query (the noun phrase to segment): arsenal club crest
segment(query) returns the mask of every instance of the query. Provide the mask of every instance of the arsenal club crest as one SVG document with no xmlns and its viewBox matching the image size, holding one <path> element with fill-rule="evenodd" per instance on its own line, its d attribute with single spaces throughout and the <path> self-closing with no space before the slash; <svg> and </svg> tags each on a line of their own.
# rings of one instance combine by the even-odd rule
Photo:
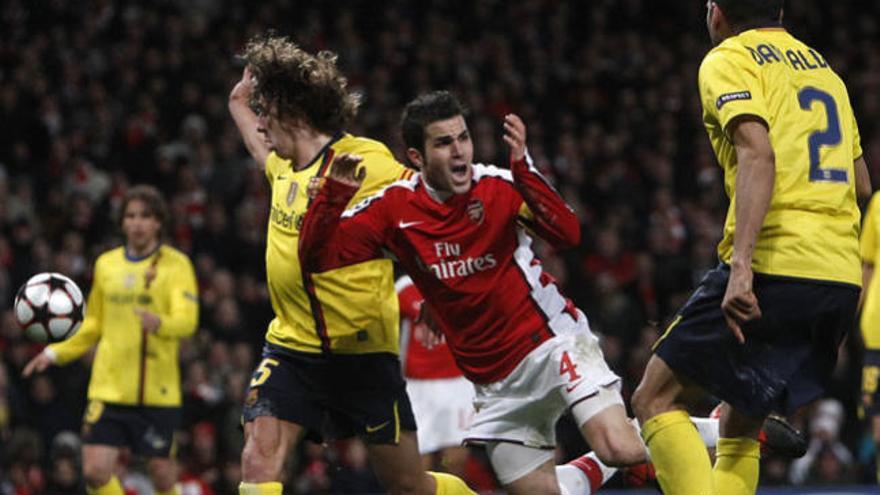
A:
<svg viewBox="0 0 880 495">
<path fill-rule="evenodd" d="M 467 213 L 471 221 L 479 225 L 483 222 L 484 218 L 484 206 L 482 202 L 478 199 L 472 199 L 467 206 Z"/>
</svg>

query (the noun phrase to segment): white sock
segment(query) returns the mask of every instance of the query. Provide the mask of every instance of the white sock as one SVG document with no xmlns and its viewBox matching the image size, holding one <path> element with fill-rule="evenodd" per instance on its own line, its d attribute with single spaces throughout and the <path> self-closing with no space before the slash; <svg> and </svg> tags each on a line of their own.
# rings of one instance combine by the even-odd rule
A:
<svg viewBox="0 0 880 495">
<path fill-rule="evenodd" d="M 719 419 L 711 417 L 695 417 L 691 416 L 690 418 L 698 431 L 706 447 L 712 449 L 716 447 L 719 436 Z M 640 426 L 637 419 L 632 418 L 631 422 L 640 432 Z M 648 462 L 651 462 L 650 453 L 646 446 L 645 450 L 647 454 Z"/>
<path fill-rule="evenodd" d="M 555 469 L 558 482 L 562 495 L 589 495 L 593 494 L 590 479 L 582 468 L 569 463 L 564 465 L 557 465 Z M 596 456 L 593 452 L 591 452 L 572 462 L 579 462 L 589 468 L 598 468 L 598 472 L 592 471 L 596 477 L 601 472 L 601 481 L 599 486 L 603 485 L 617 472 L 617 468 L 610 467 L 603 464 Z"/>
<path fill-rule="evenodd" d="M 690 418 L 696 427 L 703 441 L 707 448 L 715 448 L 717 444 L 719 436 L 719 420 L 716 418 L 692 417 Z"/>
</svg>

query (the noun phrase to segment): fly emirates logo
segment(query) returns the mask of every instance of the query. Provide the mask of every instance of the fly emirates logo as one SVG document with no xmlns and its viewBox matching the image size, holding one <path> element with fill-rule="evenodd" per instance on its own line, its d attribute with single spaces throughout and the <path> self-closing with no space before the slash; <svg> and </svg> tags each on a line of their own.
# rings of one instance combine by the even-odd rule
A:
<svg viewBox="0 0 880 495">
<path fill-rule="evenodd" d="M 461 247 L 459 243 L 434 242 L 435 255 L 441 260 L 427 266 L 439 280 L 445 280 L 469 276 L 479 272 L 486 271 L 497 266 L 497 261 L 492 253 L 488 253 L 482 256 L 461 258 Z"/>
</svg>

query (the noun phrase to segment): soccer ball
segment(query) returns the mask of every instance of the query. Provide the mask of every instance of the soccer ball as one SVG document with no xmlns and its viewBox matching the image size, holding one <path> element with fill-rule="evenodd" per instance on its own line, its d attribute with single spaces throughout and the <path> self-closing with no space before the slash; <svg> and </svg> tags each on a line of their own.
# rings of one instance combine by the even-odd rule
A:
<svg viewBox="0 0 880 495">
<path fill-rule="evenodd" d="M 17 321 L 27 337 L 36 342 L 60 342 L 74 334 L 81 325 L 85 309 L 82 292 L 75 282 L 62 274 L 45 272 L 33 276 L 19 289 L 14 302 L 14 310 Z"/>
</svg>

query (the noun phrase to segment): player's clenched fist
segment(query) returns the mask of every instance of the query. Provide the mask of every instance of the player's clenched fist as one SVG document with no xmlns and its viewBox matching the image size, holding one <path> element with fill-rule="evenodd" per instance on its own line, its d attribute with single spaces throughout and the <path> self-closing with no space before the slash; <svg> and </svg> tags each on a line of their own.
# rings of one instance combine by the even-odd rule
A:
<svg viewBox="0 0 880 495">
<path fill-rule="evenodd" d="M 517 161 L 521 160 L 525 157 L 526 149 L 526 126 L 519 116 L 515 114 L 507 114 L 504 120 L 504 129 L 505 133 L 503 138 L 510 148 L 511 152 L 511 161 Z"/>
<path fill-rule="evenodd" d="M 330 170 L 329 177 L 337 181 L 353 187 L 359 187 L 365 176 L 365 169 L 357 167 L 364 158 L 355 154 L 343 153 L 336 157 L 333 162 Z"/>
</svg>

